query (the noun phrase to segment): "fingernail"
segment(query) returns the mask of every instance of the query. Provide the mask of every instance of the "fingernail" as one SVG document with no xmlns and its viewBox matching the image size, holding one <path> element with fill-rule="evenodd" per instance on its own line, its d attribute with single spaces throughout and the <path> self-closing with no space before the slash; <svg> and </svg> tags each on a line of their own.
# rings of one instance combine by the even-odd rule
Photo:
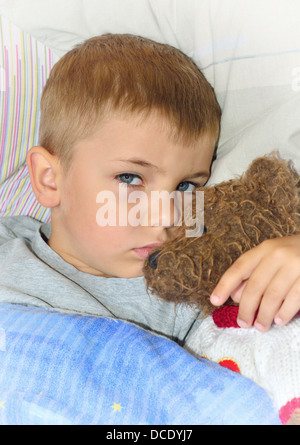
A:
<svg viewBox="0 0 300 445">
<path fill-rule="evenodd" d="M 283 325 L 283 323 L 284 323 L 282 319 L 278 317 L 277 316 L 274 320 L 275 324 L 279 325 Z"/>
<path fill-rule="evenodd" d="M 254 323 L 254 327 L 258 330 L 262 332 L 265 331 L 266 328 L 261 324 L 256 322 Z"/>
<path fill-rule="evenodd" d="M 237 320 L 237 324 L 242 328 L 247 328 L 249 327 L 248 323 L 242 320 L 238 319 Z"/>
<path fill-rule="evenodd" d="M 220 300 L 220 299 L 217 295 L 213 294 L 212 294 L 210 298 L 211 303 L 215 305 L 219 305 L 218 304 Z"/>
</svg>

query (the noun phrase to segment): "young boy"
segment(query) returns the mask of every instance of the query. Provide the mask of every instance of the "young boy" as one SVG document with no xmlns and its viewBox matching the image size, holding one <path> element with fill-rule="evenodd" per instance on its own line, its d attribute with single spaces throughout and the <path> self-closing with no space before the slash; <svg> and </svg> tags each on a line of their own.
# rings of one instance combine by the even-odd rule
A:
<svg viewBox="0 0 300 445">
<path fill-rule="evenodd" d="M 28 152 L 27 163 L 34 192 L 41 205 L 51 208 L 51 227 L 26 217 L 3 218 L 0 227 L 0 290 L 0 301 L 53 308 L 60 310 L 124 319 L 183 343 L 188 333 L 194 328 L 198 314 L 183 305 L 176 307 L 146 293 L 142 272 L 143 262 L 153 246 L 162 243 L 171 236 L 176 211 L 168 221 L 162 211 L 153 217 L 151 205 L 144 215 L 144 223 L 137 226 L 130 223 L 131 192 L 143 192 L 149 204 L 151 192 L 162 191 L 183 193 L 207 182 L 219 133 L 221 112 L 212 88 L 192 61 L 176 49 L 141 38 L 128 35 L 107 35 L 90 39 L 64 56 L 52 70 L 43 94 L 41 105 L 40 146 L 34 147 Z M 248 311 L 241 293 L 241 282 L 251 283 L 251 271 L 244 267 L 238 268 L 239 274 L 230 271 L 216 290 L 217 305 L 231 294 L 241 301 L 242 317 L 248 324 L 255 309 L 260 305 L 258 324 L 266 328 L 273 310 L 278 310 L 278 297 L 274 305 L 260 295 L 253 300 L 249 297 Z M 104 203 L 98 198 L 102 191 L 113 197 L 118 224 L 101 225 L 98 216 Z M 263 243 L 246 264 L 253 265 L 257 258 L 264 259 L 283 241 L 273 240 L 272 248 Z M 277 264 L 288 258 L 292 261 L 300 251 L 299 238 L 295 238 Z M 119 212 L 125 208 L 127 213 L 120 224 Z M 293 313 L 299 305 L 299 301 L 292 300 Z M 266 312 L 265 300 L 272 308 Z"/>
<path fill-rule="evenodd" d="M 174 215 L 168 220 L 161 211 L 155 218 L 148 216 L 145 224 L 134 226 L 128 221 L 132 203 L 124 203 L 132 191 L 143 192 L 149 199 L 152 191 L 163 191 L 184 193 L 207 181 L 219 133 L 220 109 L 212 89 L 194 63 L 186 56 L 174 48 L 139 37 L 128 35 L 106 35 L 90 39 L 67 54 L 52 69 L 41 100 L 40 146 L 34 147 L 28 153 L 27 162 L 34 194 L 42 205 L 51 208 L 51 227 L 26 217 L 3 218 L 1 222 L 0 275 L 0 301 L 53 308 L 60 310 L 124 319 L 182 342 L 198 315 L 184 306 L 177 308 L 147 294 L 142 276 L 142 269 L 146 257 L 153 246 L 163 242 L 170 236 Z M 103 226 L 97 217 L 104 203 L 100 203 L 98 197 L 101 192 L 111 193 L 115 198 L 116 210 L 127 205 L 128 220 L 122 223 Z"/>
</svg>

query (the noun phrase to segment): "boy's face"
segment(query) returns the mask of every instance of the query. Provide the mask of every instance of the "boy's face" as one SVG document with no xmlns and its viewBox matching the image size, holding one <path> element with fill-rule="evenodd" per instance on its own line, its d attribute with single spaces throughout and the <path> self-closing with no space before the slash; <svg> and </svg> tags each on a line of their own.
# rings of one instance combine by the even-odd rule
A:
<svg viewBox="0 0 300 445">
<path fill-rule="evenodd" d="M 144 262 L 152 247 L 169 239 L 173 220 L 173 207 L 170 216 L 165 217 L 163 205 L 156 211 L 151 203 L 152 192 L 192 191 L 195 185 L 204 185 L 209 176 L 211 162 L 216 142 L 216 138 L 207 134 L 191 147 L 178 142 L 173 142 L 168 133 L 169 127 L 162 117 L 152 113 L 151 118 L 140 121 L 134 117 L 123 119 L 116 116 L 101 126 L 100 130 L 88 139 L 80 142 L 75 146 L 70 168 L 65 172 L 61 167 L 59 184 L 60 204 L 52 210 L 52 229 L 49 244 L 61 257 L 81 271 L 96 275 L 129 278 L 141 276 Z"/>
</svg>

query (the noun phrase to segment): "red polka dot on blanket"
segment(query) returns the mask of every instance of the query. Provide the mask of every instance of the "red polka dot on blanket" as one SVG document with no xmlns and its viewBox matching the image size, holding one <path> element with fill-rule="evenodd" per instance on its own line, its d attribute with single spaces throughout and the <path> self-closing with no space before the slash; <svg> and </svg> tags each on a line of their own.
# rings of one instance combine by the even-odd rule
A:
<svg viewBox="0 0 300 445">
<path fill-rule="evenodd" d="M 283 425 L 285 425 L 293 414 L 296 409 L 300 409 L 300 398 L 293 398 L 293 399 L 289 401 L 280 409 L 279 416 Z"/>
<path fill-rule="evenodd" d="M 221 307 L 217 309 L 212 313 L 212 317 L 217 327 L 224 328 L 234 327 L 235 328 L 239 328 L 239 325 L 237 324 L 238 306 L 235 306 L 230 305 L 222 307 Z"/>
<path fill-rule="evenodd" d="M 227 358 L 219 361 L 218 362 L 221 366 L 225 367 L 233 371 L 240 373 L 240 369 L 236 361 L 232 359 Z"/>
</svg>

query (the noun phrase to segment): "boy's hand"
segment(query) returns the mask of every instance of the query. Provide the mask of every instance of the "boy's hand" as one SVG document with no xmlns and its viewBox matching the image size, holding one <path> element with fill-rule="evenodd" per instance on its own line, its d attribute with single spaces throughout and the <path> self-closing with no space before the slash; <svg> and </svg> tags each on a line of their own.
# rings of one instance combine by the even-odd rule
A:
<svg viewBox="0 0 300 445">
<path fill-rule="evenodd" d="M 255 319 L 255 327 L 262 332 L 268 330 L 273 321 L 279 325 L 284 325 L 294 317 L 300 309 L 300 235 L 294 235 L 265 241 L 241 256 L 225 273 L 220 280 L 211 297 L 211 303 L 218 306 L 223 304 L 230 297 L 239 305 L 238 324 L 242 327 L 250 327 Z"/>
</svg>

